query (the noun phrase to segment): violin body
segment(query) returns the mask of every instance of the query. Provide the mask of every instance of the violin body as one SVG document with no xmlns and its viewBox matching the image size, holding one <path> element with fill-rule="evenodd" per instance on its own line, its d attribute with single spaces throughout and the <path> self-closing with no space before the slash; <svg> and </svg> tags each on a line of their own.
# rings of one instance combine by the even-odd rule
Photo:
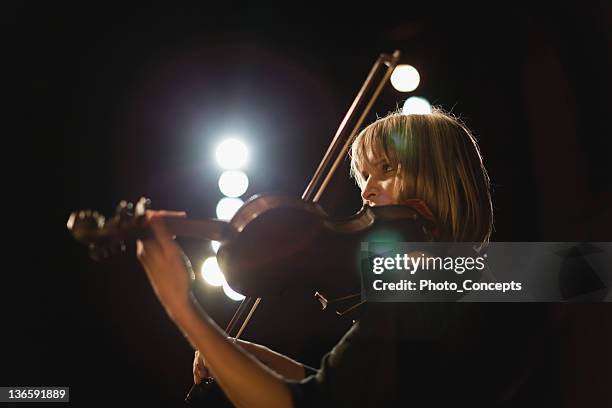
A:
<svg viewBox="0 0 612 408">
<path fill-rule="evenodd" d="M 305 202 L 298 198 L 277 194 L 270 194 L 252 198 L 238 211 L 230 223 L 235 231 L 240 231 L 232 239 L 222 243 L 217 254 L 218 262 L 230 286 L 239 292 L 251 297 L 262 297 L 297 288 L 337 295 L 360 292 L 359 258 L 362 242 L 384 241 L 403 242 L 427 242 L 433 240 L 431 233 L 433 225 L 412 208 L 401 205 L 374 207 L 365 206 L 353 216 L 343 219 L 333 219 L 316 203 Z"/>
</svg>

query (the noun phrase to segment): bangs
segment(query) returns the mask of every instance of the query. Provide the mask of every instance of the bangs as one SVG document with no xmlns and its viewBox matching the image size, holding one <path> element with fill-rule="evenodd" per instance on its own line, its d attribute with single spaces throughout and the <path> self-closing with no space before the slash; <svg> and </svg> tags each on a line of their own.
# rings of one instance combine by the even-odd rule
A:
<svg viewBox="0 0 612 408">
<path fill-rule="evenodd" d="M 371 167 L 375 162 L 384 159 L 393 167 L 397 167 L 400 162 L 398 153 L 404 151 L 402 138 L 399 136 L 398 132 L 394 131 L 392 126 L 379 120 L 373 123 L 367 127 L 357 136 L 352 144 L 349 154 L 351 159 L 350 168 L 350 176 L 354 178 L 359 187 L 363 187 L 366 182 L 363 177 L 361 171 L 366 164 Z"/>
</svg>

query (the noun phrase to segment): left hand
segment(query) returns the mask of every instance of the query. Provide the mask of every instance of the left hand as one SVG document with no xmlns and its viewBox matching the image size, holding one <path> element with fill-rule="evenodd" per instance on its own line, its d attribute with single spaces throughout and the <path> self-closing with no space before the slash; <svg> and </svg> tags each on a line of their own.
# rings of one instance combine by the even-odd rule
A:
<svg viewBox="0 0 612 408">
<path fill-rule="evenodd" d="M 183 252 L 165 225 L 164 218 L 186 218 L 186 212 L 166 211 L 157 211 L 147 210 L 145 214 L 147 224 L 150 228 L 152 233 L 148 238 L 137 241 L 137 258 L 143 266 L 155 293 L 169 313 L 175 304 L 185 304 L 188 300 L 191 281 Z"/>
</svg>

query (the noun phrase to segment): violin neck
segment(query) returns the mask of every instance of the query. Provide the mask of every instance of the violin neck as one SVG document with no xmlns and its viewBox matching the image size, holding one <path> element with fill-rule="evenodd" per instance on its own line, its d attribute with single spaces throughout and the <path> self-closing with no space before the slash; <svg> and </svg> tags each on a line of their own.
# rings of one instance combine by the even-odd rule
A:
<svg viewBox="0 0 612 408">
<path fill-rule="evenodd" d="M 220 241 L 221 242 L 226 241 L 231 235 L 233 228 L 228 222 L 216 219 L 200 220 L 194 220 L 179 218 L 166 218 L 165 221 L 167 227 L 172 234 L 181 237 L 201 239 Z"/>
</svg>

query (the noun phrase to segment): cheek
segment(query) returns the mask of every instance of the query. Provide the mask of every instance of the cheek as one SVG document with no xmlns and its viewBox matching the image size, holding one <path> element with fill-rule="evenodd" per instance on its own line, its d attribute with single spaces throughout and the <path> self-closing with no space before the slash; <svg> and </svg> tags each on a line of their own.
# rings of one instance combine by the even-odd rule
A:
<svg viewBox="0 0 612 408">
<path fill-rule="evenodd" d="M 391 199 L 396 200 L 398 199 L 399 193 L 399 185 L 397 181 L 396 183 L 395 177 L 391 179 L 387 180 L 383 183 L 382 188 L 383 191 L 386 196 Z"/>
<path fill-rule="evenodd" d="M 399 176 L 394 178 L 394 182 L 391 183 L 393 186 L 389 189 L 393 191 L 393 195 L 394 199 L 398 204 L 402 201 L 402 197 L 409 198 L 414 196 L 414 184 L 412 180 L 405 180 Z"/>
</svg>

